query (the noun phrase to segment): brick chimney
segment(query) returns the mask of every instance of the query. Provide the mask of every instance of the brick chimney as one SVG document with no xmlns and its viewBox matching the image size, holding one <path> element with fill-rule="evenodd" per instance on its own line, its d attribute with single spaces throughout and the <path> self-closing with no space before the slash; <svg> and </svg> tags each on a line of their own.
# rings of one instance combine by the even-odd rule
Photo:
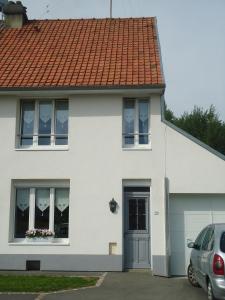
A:
<svg viewBox="0 0 225 300">
<path fill-rule="evenodd" d="M 15 1 L 17 2 L 11 1 L 9 1 L 3 8 L 3 12 L 5 16 L 5 23 L 7 27 L 12 28 L 21 28 L 28 20 L 26 12 L 26 7 L 23 6 L 21 1 Z"/>
</svg>

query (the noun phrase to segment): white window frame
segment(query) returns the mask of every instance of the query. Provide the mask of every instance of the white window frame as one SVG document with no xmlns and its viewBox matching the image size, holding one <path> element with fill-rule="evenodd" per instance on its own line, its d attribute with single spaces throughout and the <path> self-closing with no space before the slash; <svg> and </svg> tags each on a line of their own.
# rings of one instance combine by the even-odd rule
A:
<svg viewBox="0 0 225 300">
<path fill-rule="evenodd" d="M 29 197 L 29 221 L 28 230 L 34 229 L 35 215 L 35 193 L 37 188 L 49 188 L 50 190 L 49 216 L 49 228 L 53 233 L 54 231 L 54 221 L 55 199 L 55 190 L 59 188 L 68 188 L 69 190 L 69 196 L 70 194 L 70 187 L 68 181 L 62 181 L 50 183 L 41 181 L 36 183 L 33 183 L 28 181 L 27 183 L 18 181 L 20 182 L 14 182 L 13 209 L 13 222 L 12 241 L 16 243 L 24 243 L 26 240 L 26 238 L 15 238 L 15 220 L 16 198 L 16 190 L 20 188 L 26 188 L 30 190 Z M 52 243 L 47 240 L 44 244 L 58 244 L 56 243 L 63 244 L 68 244 L 69 240 L 69 231 L 70 227 L 69 225 L 68 234 L 68 238 L 54 238 Z M 70 196 L 69 198 L 69 208 L 70 206 Z M 70 219 L 69 217 L 68 223 L 70 224 Z M 36 241 L 34 244 L 37 245 Z M 31 243 L 29 242 L 29 244 L 33 244 Z"/>
<path fill-rule="evenodd" d="M 30 98 L 26 99 L 21 99 L 19 102 L 19 113 L 18 124 L 17 143 L 17 150 L 66 150 L 68 149 L 69 139 L 69 127 L 67 136 L 68 142 L 66 145 L 57 145 L 55 144 L 55 140 L 56 136 L 60 136 L 60 134 L 55 134 L 55 102 L 58 101 L 67 101 L 68 103 L 68 124 L 69 122 L 69 100 L 67 99 L 47 99 L 49 98 L 41 99 L 33 99 Z M 51 102 L 52 104 L 51 126 L 50 143 L 49 145 L 38 145 L 38 137 L 40 136 L 38 132 L 39 128 L 38 126 L 39 118 L 39 110 L 40 106 L 38 105 L 42 102 Z M 33 141 L 32 145 L 21 145 L 21 141 L 22 133 L 21 135 L 22 119 L 22 103 L 24 102 L 34 102 L 34 124 L 33 137 Z"/>
<path fill-rule="evenodd" d="M 122 145 L 124 149 L 151 149 L 151 140 L 150 121 L 151 109 L 150 105 L 151 103 L 149 98 L 137 98 L 127 97 L 123 99 L 123 112 L 122 114 L 123 118 L 122 123 L 123 121 L 122 130 L 123 128 L 122 139 Z M 127 134 L 125 133 L 124 118 L 124 105 L 126 100 L 133 100 L 134 102 L 134 133 L 129 134 L 132 135 L 134 135 L 134 144 L 126 144 L 125 141 L 125 137 Z M 143 101 L 144 100 L 148 101 L 149 106 L 148 125 L 149 130 L 147 134 L 148 136 L 148 144 L 139 144 L 139 136 L 142 135 L 140 136 L 144 135 L 139 133 L 139 101 Z"/>
</svg>

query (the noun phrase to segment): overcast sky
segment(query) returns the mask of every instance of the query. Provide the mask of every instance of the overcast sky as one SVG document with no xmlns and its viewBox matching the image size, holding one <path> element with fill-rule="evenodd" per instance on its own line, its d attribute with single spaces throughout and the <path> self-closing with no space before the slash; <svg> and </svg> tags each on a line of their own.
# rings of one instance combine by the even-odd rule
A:
<svg viewBox="0 0 225 300">
<path fill-rule="evenodd" d="M 207 108 L 212 104 L 215 105 L 221 119 L 225 120 L 225 0 L 113 0 L 113 17 L 127 17 L 156 16 L 158 21 L 158 28 L 160 40 L 164 72 L 167 86 L 165 96 L 166 101 L 169 107 L 178 115 L 185 111 L 190 111 L 196 105 Z M 109 0 L 40 0 L 36 1 L 32 0 L 22 0 L 23 4 L 28 7 L 28 16 L 33 19 L 70 18 L 88 18 L 109 17 Z"/>
</svg>

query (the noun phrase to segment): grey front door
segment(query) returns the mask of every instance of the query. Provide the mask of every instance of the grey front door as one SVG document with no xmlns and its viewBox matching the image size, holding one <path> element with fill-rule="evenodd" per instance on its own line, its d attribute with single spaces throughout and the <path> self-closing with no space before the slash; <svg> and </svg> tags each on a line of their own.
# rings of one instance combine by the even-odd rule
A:
<svg viewBox="0 0 225 300">
<path fill-rule="evenodd" d="M 149 218 L 149 195 L 142 193 L 125 193 L 125 219 L 124 230 L 125 228 L 124 237 L 124 258 L 125 268 L 150 268 L 150 241 Z"/>
</svg>

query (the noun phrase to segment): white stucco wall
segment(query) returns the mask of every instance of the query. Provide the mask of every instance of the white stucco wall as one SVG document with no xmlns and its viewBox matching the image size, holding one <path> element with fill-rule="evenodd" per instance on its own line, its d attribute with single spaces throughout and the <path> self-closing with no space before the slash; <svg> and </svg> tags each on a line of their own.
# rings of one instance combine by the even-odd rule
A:
<svg viewBox="0 0 225 300">
<path fill-rule="evenodd" d="M 1 241 L 0 254 L 22 254 L 26 253 L 33 254 L 108 254 L 108 242 L 118 242 L 117 254 L 122 254 L 123 236 L 123 216 L 122 181 L 126 179 L 146 179 L 151 180 L 151 230 L 152 234 L 151 241 L 152 246 L 151 253 L 157 255 L 165 255 L 165 235 L 164 186 L 165 166 L 164 143 L 164 126 L 161 122 L 160 107 L 160 96 L 151 94 L 151 118 L 152 150 L 122 150 L 122 103 L 123 95 L 73 95 L 69 97 L 69 151 L 25 151 L 15 150 L 16 120 L 19 100 L 22 96 L 0 96 L 0 131 L 1 149 L 0 162 L 1 170 L 0 193 L 0 228 L 4 228 L 1 232 Z M 70 185 L 70 245 L 66 246 L 51 245 L 38 247 L 10 244 L 10 225 L 13 221 L 10 215 L 10 202 L 15 200 L 10 198 L 11 192 L 11 179 L 70 179 Z M 109 209 L 109 202 L 114 197 L 120 206 L 117 214 L 112 214 Z"/>
<path fill-rule="evenodd" d="M 123 94 L 111 95 L 73 95 L 61 97 L 69 99 L 69 149 L 65 151 L 23 151 L 15 149 L 16 129 L 19 99 L 23 98 L 23 94 L 16 96 L 0 96 L 0 138 L 1 142 L 0 163 L 1 170 L 0 193 L 0 216 L 1 240 L 0 254 L 73 254 L 108 255 L 109 242 L 117 242 L 117 254 L 121 255 L 123 251 L 123 206 L 122 183 L 124 179 L 149 180 L 151 184 L 150 215 L 151 237 L 151 255 L 159 257 L 165 257 L 167 253 L 166 248 L 166 207 L 165 178 L 168 178 L 169 187 L 169 193 L 203 194 L 208 193 L 225 193 L 225 161 L 186 137 L 161 121 L 160 95 L 143 95 L 151 98 L 151 149 L 132 150 L 122 149 L 122 102 L 124 96 L 132 96 Z M 70 221 L 69 245 L 56 245 L 35 247 L 26 245 L 12 244 L 13 219 L 12 215 L 13 199 L 11 192 L 13 179 L 31 179 L 35 180 L 44 179 L 57 179 L 70 180 Z M 109 209 L 109 202 L 113 198 L 120 204 L 117 214 L 112 214 Z"/>
<path fill-rule="evenodd" d="M 225 189 L 224 179 L 225 177 L 225 160 L 207 150 L 207 146 L 203 147 L 184 135 L 170 127 L 165 125 L 166 147 L 165 151 L 166 155 L 166 175 L 169 179 L 169 189 L 170 193 L 186 193 L 193 194 L 197 193 L 225 194 Z"/>
</svg>

